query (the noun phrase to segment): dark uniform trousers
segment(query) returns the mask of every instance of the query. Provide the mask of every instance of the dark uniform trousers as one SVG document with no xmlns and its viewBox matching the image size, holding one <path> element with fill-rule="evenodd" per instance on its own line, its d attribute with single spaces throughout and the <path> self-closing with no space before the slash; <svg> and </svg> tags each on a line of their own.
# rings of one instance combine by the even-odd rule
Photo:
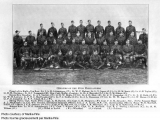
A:
<svg viewBox="0 0 160 121">
<path fill-rule="evenodd" d="M 15 36 L 13 37 L 14 47 L 14 58 L 16 58 L 16 63 L 17 67 L 20 67 L 21 62 L 20 57 L 19 51 L 20 49 L 23 45 L 23 40 L 21 36 Z"/>
</svg>

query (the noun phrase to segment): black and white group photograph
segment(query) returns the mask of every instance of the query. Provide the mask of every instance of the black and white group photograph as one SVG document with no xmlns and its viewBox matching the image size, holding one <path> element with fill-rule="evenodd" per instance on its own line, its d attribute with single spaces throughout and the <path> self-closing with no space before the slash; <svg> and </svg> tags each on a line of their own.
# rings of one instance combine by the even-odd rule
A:
<svg viewBox="0 0 160 121">
<path fill-rule="evenodd" d="M 62 5 L 46 4 L 42 5 L 38 4 L 12 4 L 12 14 L 13 52 L 13 84 L 18 85 L 29 85 L 48 84 L 52 85 L 56 84 L 90 84 L 88 85 L 97 84 L 148 84 L 148 51 L 149 47 L 148 43 L 149 27 L 149 22 L 148 5 L 133 5 L 121 4 L 113 5 L 106 4 L 102 5 L 96 4 L 74 4 Z"/>
</svg>

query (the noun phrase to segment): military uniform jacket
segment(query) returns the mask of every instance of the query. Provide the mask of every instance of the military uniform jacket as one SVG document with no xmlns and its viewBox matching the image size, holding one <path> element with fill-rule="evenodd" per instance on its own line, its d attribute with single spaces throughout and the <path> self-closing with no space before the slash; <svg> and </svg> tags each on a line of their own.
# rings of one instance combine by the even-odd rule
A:
<svg viewBox="0 0 160 121">
<path fill-rule="evenodd" d="M 53 44 L 52 46 L 51 44 L 50 51 L 50 55 L 54 55 L 58 54 L 59 50 L 60 49 L 58 44 Z"/>
<path fill-rule="evenodd" d="M 80 24 L 77 28 L 77 31 L 79 31 L 81 36 L 84 38 L 85 38 L 85 34 L 86 30 L 85 26 L 81 25 Z"/>
<path fill-rule="evenodd" d="M 105 40 L 106 39 L 103 35 L 102 37 L 99 37 L 95 40 L 97 40 L 97 44 L 101 46 Z"/>
<path fill-rule="evenodd" d="M 66 37 L 67 35 L 67 29 L 63 27 L 61 27 L 58 32 L 58 35 L 62 34 L 62 37 Z"/>
<path fill-rule="evenodd" d="M 23 46 L 23 40 L 21 36 L 14 36 L 13 38 L 14 46 L 14 50 L 18 49 Z"/>
<path fill-rule="evenodd" d="M 88 55 L 89 51 L 89 48 L 87 44 L 81 44 L 80 47 L 80 51 L 81 53 L 85 50 Z"/>
<path fill-rule="evenodd" d="M 118 45 L 113 45 L 111 49 L 111 51 L 115 51 L 116 49 L 117 53 L 118 54 L 122 54 L 122 46 L 117 44 Z"/>
<path fill-rule="evenodd" d="M 27 42 L 28 46 L 33 46 L 33 42 L 35 41 L 35 37 L 34 36 L 30 36 L 30 35 L 26 37 L 25 41 Z"/>
<path fill-rule="evenodd" d="M 54 35 L 53 37 L 48 37 L 47 40 L 48 45 L 51 46 L 53 44 L 55 37 L 54 39 Z"/>
<path fill-rule="evenodd" d="M 77 61 L 80 63 L 87 63 L 85 62 L 89 63 L 90 59 L 90 55 L 88 54 L 83 54 L 85 55 L 81 54 L 78 59 Z"/>
<path fill-rule="evenodd" d="M 99 37 L 99 33 L 102 32 L 104 35 L 104 30 L 103 26 L 99 25 L 95 27 L 95 35 L 96 33 L 95 37 L 98 38 Z"/>
<path fill-rule="evenodd" d="M 72 53 L 72 55 L 67 54 L 66 57 L 66 61 L 70 63 L 70 62 L 75 61 L 75 57 Z"/>
<path fill-rule="evenodd" d="M 140 34 L 139 39 L 143 41 L 141 42 L 147 46 L 148 46 L 148 35 L 146 34 Z"/>
<path fill-rule="evenodd" d="M 134 35 L 137 39 L 136 34 L 136 28 L 134 26 L 130 25 L 131 26 L 126 27 L 126 38 L 127 40 L 130 35 L 132 31 L 133 33 L 134 31 Z"/>
<path fill-rule="evenodd" d="M 121 32 L 124 33 L 125 36 L 125 29 L 122 27 L 117 27 L 116 29 L 116 33 L 115 31 L 116 35 L 117 39 L 118 38 Z"/>
<path fill-rule="evenodd" d="M 44 58 L 48 58 L 50 53 L 50 47 L 47 45 L 43 45 L 41 49 L 41 54 L 43 57 Z"/>
<path fill-rule="evenodd" d="M 85 42 L 88 46 L 89 45 L 93 44 L 94 38 L 92 37 L 87 37 L 85 38 Z"/>
<path fill-rule="evenodd" d="M 114 43 L 115 39 L 116 39 L 114 35 L 110 36 L 109 35 L 106 39 L 109 46 L 112 47 L 110 46 L 114 45 Z"/>
<path fill-rule="evenodd" d="M 61 44 L 63 45 L 60 45 L 60 50 L 61 48 L 62 55 L 66 55 L 66 53 L 67 53 L 69 49 L 69 45 L 65 44 Z"/>
<path fill-rule="evenodd" d="M 68 32 L 69 33 L 71 33 L 71 36 L 74 37 L 76 36 L 77 31 L 77 27 L 73 25 L 71 25 L 70 27 L 69 25 Z"/>
<path fill-rule="evenodd" d="M 88 32 L 91 32 L 91 36 L 94 37 L 95 29 L 94 31 L 94 26 L 90 24 L 91 25 L 87 25 L 86 28 L 86 34 L 87 32 L 86 38 L 88 36 Z"/>
<path fill-rule="evenodd" d="M 31 46 L 31 56 L 35 58 L 39 57 L 40 55 L 40 49 L 38 45 L 35 45 Z"/>
<path fill-rule="evenodd" d="M 146 49 L 147 51 L 145 44 L 137 44 L 135 47 L 135 53 L 138 54 L 146 54 Z"/>
<path fill-rule="evenodd" d="M 136 37 L 132 36 L 134 37 L 130 36 L 128 39 L 130 40 L 130 44 L 134 46 L 134 48 L 137 43 L 137 41 Z"/>
<path fill-rule="evenodd" d="M 100 53 L 102 54 L 106 54 L 105 55 L 110 53 L 110 47 L 107 45 L 102 45 L 100 49 Z"/>
<path fill-rule="evenodd" d="M 62 45 L 64 39 L 62 38 L 58 38 L 56 43 L 59 45 Z"/>
<path fill-rule="evenodd" d="M 70 45 L 69 48 L 70 49 L 72 50 L 73 54 L 78 54 L 79 53 L 80 45 L 74 43 Z"/>
<path fill-rule="evenodd" d="M 133 45 L 129 45 L 131 44 L 127 45 L 123 45 L 122 52 L 123 50 L 123 54 L 133 54 L 134 53 L 134 49 Z"/>
<path fill-rule="evenodd" d="M 66 43 L 69 45 L 73 44 L 72 43 L 72 37 L 68 37 L 68 36 L 64 39 L 66 39 Z"/>
<path fill-rule="evenodd" d="M 115 31 L 113 26 L 109 25 L 105 27 L 105 35 L 108 36 L 109 36 L 109 34 L 112 30 L 113 34 L 114 35 L 115 35 Z"/>
<path fill-rule="evenodd" d="M 23 46 L 22 48 L 21 46 L 19 53 L 20 51 L 20 56 L 23 57 L 21 56 L 25 57 L 29 57 L 31 52 L 30 47 L 28 46 Z"/>
<path fill-rule="evenodd" d="M 118 39 L 118 44 L 122 46 L 123 45 L 125 44 L 125 40 L 126 40 L 125 36 L 118 36 L 117 41 Z"/>
<path fill-rule="evenodd" d="M 89 46 L 90 52 L 90 54 L 94 54 L 93 53 L 96 49 L 99 55 L 100 49 L 99 45 L 95 44 L 91 45 Z"/>
<path fill-rule="evenodd" d="M 37 43 L 40 47 L 43 46 L 46 39 L 46 37 L 42 35 L 41 35 L 37 37 Z"/>
<path fill-rule="evenodd" d="M 40 32 L 43 32 L 43 36 L 45 36 L 46 38 L 47 34 L 46 29 L 43 28 L 41 29 L 42 28 L 38 29 L 37 36 L 37 38 L 40 34 Z"/>
<path fill-rule="evenodd" d="M 51 31 L 52 32 L 55 39 L 56 38 L 57 40 L 57 29 L 54 27 L 52 27 L 48 29 L 48 38 Z"/>
<path fill-rule="evenodd" d="M 75 39 L 75 43 L 78 44 L 82 44 L 83 37 L 81 36 L 76 36 Z"/>
<path fill-rule="evenodd" d="M 90 58 L 90 62 L 93 64 L 96 64 L 97 66 L 97 64 L 102 62 L 101 59 L 102 58 L 98 55 L 96 55 L 92 54 Z"/>
</svg>

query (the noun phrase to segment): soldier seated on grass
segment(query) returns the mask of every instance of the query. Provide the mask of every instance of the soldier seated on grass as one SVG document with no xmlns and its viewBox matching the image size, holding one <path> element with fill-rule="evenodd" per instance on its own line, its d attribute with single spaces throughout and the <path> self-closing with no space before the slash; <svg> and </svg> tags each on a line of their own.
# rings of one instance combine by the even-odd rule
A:
<svg viewBox="0 0 160 121">
<path fill-rule="evenodd" d="M 63 67 L 63 58 L 64 58 L 62 54 L 61 50 L 59 50 L 57 55 L 55 55 L 54 60 L 52 62 L 52 67 L 57 68 L 55 69 Z"/>
<path fill-rule="evenodd" d="M 73 54 L 72 50 L 69 50 L 67 54 L 66 55 L 66 62 L 65 60 L 66 67 L 74 69 L 75 67 L 75 56 Z"/>
</svg>

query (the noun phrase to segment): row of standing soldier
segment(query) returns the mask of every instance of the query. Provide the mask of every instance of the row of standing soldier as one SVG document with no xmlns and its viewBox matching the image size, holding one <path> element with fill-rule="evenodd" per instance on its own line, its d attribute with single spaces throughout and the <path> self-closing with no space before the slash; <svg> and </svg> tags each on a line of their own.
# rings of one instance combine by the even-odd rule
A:
<svg viewBox="0 0 160 121">
<path fill-rule="evenodd" d="M 132 23 L 130 20 L 129 23 L 130 24 L 126 29 L 126 33 L 120 22 L 118 23 L 119 27 L 118 26 L 115 33 L 114 28 L 115 27 L 111 26 L 111 21 L 108 21 L 109 25 L 105 28 L 105 32 L 102 26 L 100 25 L 100 21 L 98 21 L 98 27 L 97 25 L 94 30 L 93 24 L 92 26 L 89 19 L 88 24 L 89 25 L 85 27 L 82 25 L 82 21 L 80 21 L 81 25 L 77 27 L 74 26 L 74 22 L 72 21 L 70 22 L 73 24 L 69 27 L 67 37 L 66 34 L 66 30 L 64 27 L 63 23 L 61 23 L 62 26 L 58 32 L 58 36 L 57 38 L 57 33 L 55 28 L 53 27 L 54 23 L 51 23 L 52 27 L 48 30 L 48 35 L 46 34 L 46 30 L 44 29 L 42 24 L 40 24 L 41 28 L 40 30 L 39 28 L 37 35 L 38 35 L 36 40 L 31 31 L 29 31 L 29 36 L 26 37 L 25 41 L 30 48 L 34 47 L 33 46 L 34 41 L 37 40 L 37 42 L 39 50 L 42 50 L 42 46 L 43 47 L 45 42 L 47 42 L 49 48 L 56 43 L 56 45 L 60 48 L 63 55 L 64 57 L 64 53 L 67 49 L 67 45 L 71 45 L 72 47 L 77 48 L 76 46 L 82 45 L 83 40 L 86 46 L 87 45 L 89 49 L 85 49 L 87 50 L 85 51 L 91 55 L 94 52 L 90 50 L 96 50 L 98 54 L 103 54 L 99 52 L 102 50 L 102 46 L 105 42 L 105 40 L 108 45 L 110 51 L 112 47 L 116 42 L 120 47 L 120 48 L 124 45 L 125 45 L 127 39 L 131 40 L 130 41 L 130 43 L 135 49 L 135 46 L 138 42 L 136 38 L 136 31 L 135 27 L 131 25 Z M 14 36 L 14 50 L 16 59 L 17 67 L 19 67 L 21 62 L 21 58 L 20 49 L 23 45 L 23 41 L 21 36 L 19 36 L 19 31 L 16 31 L 16 36 Z M 142 29 L 143 33 L 139 37 L 139 39 L 143 41 L 141 42 L 147 46 L 148 44 L 148 37 L 146 33 L 144 28 Z M 81 28 L 84 28 L 84 32 L 82 32 Z M 76 41 L 73 45 L 72 41 Z M 128 33 L 129 31 L 130 35 L 128 36 L 127 32 Z M 65 54 L 69 52 L 68 50 Z M 101 49 L 96 49 L 96 48 L 100 48 Z M 73 49 L 72 52 L 74 52 Z M 96 45 L 95 47 L 93 46 Z M 81 52 L 83 51 L 82 49 Z"/>
</svg>

